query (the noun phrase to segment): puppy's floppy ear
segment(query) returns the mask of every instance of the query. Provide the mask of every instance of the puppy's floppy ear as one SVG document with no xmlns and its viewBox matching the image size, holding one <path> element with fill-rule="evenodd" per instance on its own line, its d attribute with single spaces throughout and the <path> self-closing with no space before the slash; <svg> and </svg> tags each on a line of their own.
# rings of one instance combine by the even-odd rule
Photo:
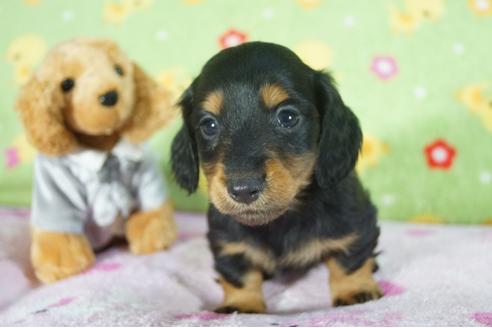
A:
<svg viewBox="0 0 492 328">
<path fill-rule="evenodd" d="M 41 80 L 36 74 L 23 86 L 17 99 L 15 107 L 19 113 L 27 134 L 28 138 L 35 148 L 46 155 L 59 156 L 69 153 L 75 149 L 78 145 L 76 138 L 65 126 L 62 111 L 64 100 L 59 85 Z"/>
<path fill-rule="evenodd" d="M 133 64 L 133 74 L 135 89 L 135 107 L 130 119 L 125 126 L 123 130 L 123 134 L 125 138 L 134 143 L 139 143 L 144 141 L 148 138 L 158 129 L 168 124 L 175 116 L 175 112 L 171 102 L 171 96 L 169 92 L 160 86 L 143 71 L 137 64 Z"/>
<path fill-rule="evenodd" d="M 357 118 L 351 110 L 345 105 L 330 76 L 321 72 L 315 72 L 315 89 L 318 109 L 320 114 L 321 124 L 321 129 L 319 143 L 319 152 L 317 161 L 315 174 L 318 184 L 323 187 L 329 187 L 335 185 L 352 171 L 356 163 L 361 146 L 362 138 L 362 132 Z"/>
<path fill-rule="evenodd" d="M 193 96 L 192 87 L 190 87 L 182 94 L 179 104 L 181 106 L 183 121 L 183 125 L 174 138 L 172 143 L 171 152 L 172 169 L 177 182 L 180 186 L 189 192 L 190 194 L 196 191 L 199 179 L 199 162 L 196 142 L 193 129 L 191 125 L 190 118 L 193 106 Z"/>
</svg>

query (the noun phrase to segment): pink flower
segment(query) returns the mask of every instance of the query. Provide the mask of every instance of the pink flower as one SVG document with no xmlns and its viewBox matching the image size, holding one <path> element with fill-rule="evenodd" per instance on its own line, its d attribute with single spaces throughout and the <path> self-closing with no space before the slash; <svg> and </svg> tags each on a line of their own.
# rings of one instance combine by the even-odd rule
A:
<svg viewBox="0 0 492 328">
<path fill-rule="evenodd" d="M 47 306 L 48 308 L 64 306 L 69 304 L 73 302 L 76 298 L 77 297 L 65 297 L 63 298 L 62 298 L 56 302 L 51 304 Z"/>
<path fill-rule="evenodd" d="M 102 262 L 98 263 L 87 272 L 94 272 L 98 271 L 105 272 L 109 272 L 117 270 L 122 267 L 121 263 L 115 262 Z"/>
<path fill-rule="evenodd" d="M 474 320 L 486 326 L 492 327 L 492 312 L 476 312 L 478 313 L 474 313 L 473 316 Z"/>
<path fill-rule="evenodd" d="M 404 288 L 390 281 L 383 280 L 379 280 L 378 284 L 384 295 L 385 296 L 393 296 L 401 294 L 406 290 Z"/>
<path fill-rule="evenodd" d="M 394 77 L 398 74 L 398 66 L 394 57 L 388 56 L 380 55 L 382 56 L 375 56 L 372 61 L 371 66 L 371 71 L 380 79 L 385 81 L 390 79 Z"/>
<path fill-rule="evenodd" d="M 175 316 L 175 319 L 180 320 L 186 320 L 195 319 L 199 320 L 206 321 L 220 320 L 228 316 L 227 315 L 227 314 L 218 313 L 207 311 L 203 311 L 201 312 L 191 313 L 187 313 L 179 314 Z"/>
<path fill-rule="evenodd" d="M 245 42 L 248 38 L 247 34 L 241 31 L 234 29 L 229 29 L 229 30 L 222 34 L 219 39 L 219 45 L 223 48 L 227 48 L 239 45 Z"/>
<path fill-rule="evenodd" d="M 435 233 L 435 231 L 427 229 L 419 229 L 415 228 L 413 229 L 409 229 L 405 232 L 409 235 L 417 237 L 423 237 L 431 235 Z"/>
<path fill-rule="evenodd" d="M 20 158 L 19 153 L 17 148 L 12 147 L 5 150 L 5 163 L 7 167 L 7 168 L 11 169 L 17 166 L 20 162 Z"/>
</svg>

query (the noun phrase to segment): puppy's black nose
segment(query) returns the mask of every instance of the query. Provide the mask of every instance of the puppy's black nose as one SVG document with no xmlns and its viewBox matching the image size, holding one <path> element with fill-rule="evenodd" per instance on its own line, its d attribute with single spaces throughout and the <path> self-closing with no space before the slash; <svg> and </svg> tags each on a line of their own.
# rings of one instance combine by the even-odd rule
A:
<svg viewBox="0 0 492 328">
<path fill-rule="evenodd" d="M 99 102 L 104 106 L 109 107 L 113 106 L 117 103 L 118 99 L 118 94 L 116 91 L 112 90 L 100 96 L 99 97 Z"/>
<path fill-rule="evenodd" d="M 233 179 L 229 181 L 227 187 L 229 195 L 236 201 L 242 203 L 249 204 L 258 199 L 260 195 L 264 188 L 264 180 L 257 178 L 250 177 L 252 178 L 238 179 Z"/>
</svg>

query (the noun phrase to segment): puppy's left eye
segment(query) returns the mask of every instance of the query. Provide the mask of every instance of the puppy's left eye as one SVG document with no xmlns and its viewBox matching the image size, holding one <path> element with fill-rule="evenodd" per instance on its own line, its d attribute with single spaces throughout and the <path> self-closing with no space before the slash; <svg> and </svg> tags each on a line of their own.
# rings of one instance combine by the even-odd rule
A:
<svg viewBox="0 0 492 328">
<path fill-rule="evenodd" d="M 124 72 L 123 68 L 119 65 L 117 63 L 114 67 L 115 72 L 120 76 L 124 76 Z"/>
<path fill-rule="evenodd" d="M 201 132 L 204 137 L 208 139 L 210 139 L 216 136 L 219 132 L 219 127 L 218 123 L 214 118 L 210 117 L 205 117 L 199 122 Z"/>
<path fill-rule="evenodd" d="M 299 114 L 297 111 L 291 108 L 286 108 L 284 109 L 280 109 L 277 113 L 277 114 L 276 118 L 279 125 L 285 128 L 292 128 L 297 125 L 300 119 Z"/>
</svg>

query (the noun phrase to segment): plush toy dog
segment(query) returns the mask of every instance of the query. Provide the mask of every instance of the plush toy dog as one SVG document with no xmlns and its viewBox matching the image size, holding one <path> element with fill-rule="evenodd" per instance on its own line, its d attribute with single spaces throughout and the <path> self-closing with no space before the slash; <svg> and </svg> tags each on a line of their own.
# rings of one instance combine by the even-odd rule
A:
<svg viewBox="0 0 492 328">
<path fill-rule="evenodd" d="M 154 252 L 170 246 L 176 237 L 172 206 L 167 197 L 166 189 L 158 168 L 141 143 L 172 118 L 170 95 L 154 82 L 111 41 L 100 39 L 76 39 L 61 44 L 52 49 L 39 69 L 22 89 L 16 105 L 30 141 L 40 151 L 35 162 L 35 176 L 32 211 L 32 235 L 31 258 L 37 277 L 44 282 L 52 282 L 78 273 L 90 267 L 94 261 L 93 250 L 107 244 L 114 234 L 125 233 L 131 251 L 138 254 Z"/>
</svg>

